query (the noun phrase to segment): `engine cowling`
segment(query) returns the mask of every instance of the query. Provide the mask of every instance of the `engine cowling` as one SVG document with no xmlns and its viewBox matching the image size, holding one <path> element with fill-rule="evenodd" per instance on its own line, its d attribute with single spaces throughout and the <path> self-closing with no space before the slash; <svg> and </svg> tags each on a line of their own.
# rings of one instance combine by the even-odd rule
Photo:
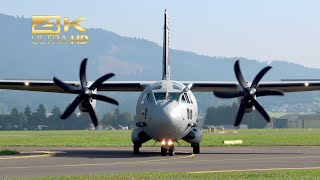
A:
<svg viewBox="0 0 320 180">
<path fill-rule="evenodd" d="M 254 107 L 252 102 L 248 102 L 246 107 L 245 112 L 248 113 L 255 111 L 255 107 Z M 244 97 L 241 97 L 237 98 L 237 104 L 239 108 L 241 102 L 243 98 Z M 256 99 L 256 98 L 257 97 L 253 98 Z"/>
<path fill-rule="evenodd" d="M 78 107 L 80 108 L 78 109 L 82 112 L 86 112 L 90 111 L 88 109 L 88 105 L 86 101 L 81 101 L 81 102 Z M 94 110 L 96 107 L 96 100 L 91 98 L 89 101 L 91 105 L 93 108 Z M 93 91 L 92 90 L 92 94 L 97 94 L 97 90 Z"/>
<path fill-rule="evenodd" d="M 182 139 L 187 142 L 191 144 L 200 144 L 200 143 L 202 139 L 202 137 L 201 128 L 197 127 L 193 127 L 189 133 L 184 137 Z"/>
<path fill-rule="evenodd" d="M 134 129 L 133 129 L 132 133 L 131 137 L 132 135 L 132 141 L 133 143 L 142 144 L 150 140 L 152 138 L 148 136 L 142 129 L 143 128 L 136 128 Z"/>
</svg>

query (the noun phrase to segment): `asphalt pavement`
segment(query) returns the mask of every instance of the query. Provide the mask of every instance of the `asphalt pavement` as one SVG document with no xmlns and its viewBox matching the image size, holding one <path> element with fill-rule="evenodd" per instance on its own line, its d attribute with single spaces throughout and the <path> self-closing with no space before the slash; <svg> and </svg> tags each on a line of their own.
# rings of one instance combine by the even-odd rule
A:
<svg viewBox="0 0 320 180">
<path fill-rule="evenodd" d="M 97 147 L 89 148 L 81 147 L 77 148 L 65 147 L 20 147 L 14 148 L 21 151 L 21 155 L 0 156 L 0 178 L 23 177 L 56 176 L 119 173 L 154 172 L 164 172 L 169 171 L 195 173 L 226 172 L 231 171 L 260 171 L 290 169 L 311 169 L 320 168 L 320 147 L 291 146 L 287 147 L 254 147 L 232 146 L 228 147 L 201 147 L 201 154 L 193 155 L 191 147 L 176 147 L 176 156 L 160 156 L 160 147 L 141 147 L 141 153 L 137 155 L 132 153 L 132 147 L 105 147 L 101 148 Z"/>
</svg>

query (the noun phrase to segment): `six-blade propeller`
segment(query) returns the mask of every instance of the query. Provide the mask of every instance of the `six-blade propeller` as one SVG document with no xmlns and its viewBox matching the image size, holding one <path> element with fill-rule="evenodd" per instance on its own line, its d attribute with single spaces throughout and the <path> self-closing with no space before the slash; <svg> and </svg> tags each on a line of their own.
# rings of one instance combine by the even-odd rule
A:
<svg viewBox="0 0 320 180">
<path fill-rule="evenodd" d="M 77 107 L 80 103 L 86 107 L 84 108 L 87 108 L 89 114 L 95 127 L 98 126 L 98 120 L 96 115 L 94 109 L 91 104 L 92 99 L 100 100 L 105 102 L 117 105 L 119 105 L 119 103 L 115 100 L 111 98 L 102 95 L 94 94 L 93 91 L 94 91 L 101 86 L 103 82 L 114 76 L 116 74 L 110 73 L 106 74 L 102 76 L 99 78 L 88 87 L 86 76 L 86 70 L 87 58 L 86 58 L 81 62 L 79 75 L 80 77 L 80 85 L 79 87 L 67 84 L 58 79 L 59 78 L 54 77 L 53 80 L 56 85 L 65 91 L 74 94 L 78 94 L 78 95 L 73 102 L 69 105 L 61 116 L 60 119 L 65 119 L 69 117 Z"/>
<path fill-rule="evenodd" d="M 233 98 L 240 97 L 242 98 L 240 104 L 239 108 L 234 125 L 235 126 L 239 126 L 245 113 L 246 109 L 254 106 L 259 113 L 264 117 L 267 122 L 270 122 L 270 118 L 266 111 L 265 110 L 256 99 L 256 97 L 263 96 L 277 95 L 282 96 L 284 95 L 283 92 L 274 90 L 265 90 L 257 91 L 256 87 L 258 87 L 260 81 L 263 77 L 271 68 L 271 66 L 267 66 L 262 69 L 256 76 L 252 82 L 251 86 L 249 87 L 244 78 L 240 69 L 239 62 L 239 60 L 237 60 L 234 65 L 234 71 L 237 79 L 241 87 L 241 90 L 237 92 L 217 92 L 219 91 L 214 92 L 214 95 L 220 98 Z"/>
</svg>

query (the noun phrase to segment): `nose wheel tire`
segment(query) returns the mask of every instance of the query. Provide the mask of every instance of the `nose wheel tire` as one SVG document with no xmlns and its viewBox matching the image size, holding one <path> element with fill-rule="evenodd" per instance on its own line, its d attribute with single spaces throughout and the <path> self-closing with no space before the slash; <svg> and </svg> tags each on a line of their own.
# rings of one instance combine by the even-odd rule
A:
<svg viewBox="0 0 320 180">
<path fill-rule="evenodd" d="M 139 154 L 139 148 L 142 146 L 140 144 L 134 143 L 133 150 L 134 155 L 135 154 Z"/>
<path fill-rule="evenodd" d="M 192 144 L 193 150 L 194 155 L 195 154 L 199 154 L 200 152 L 200 144 Z"/>
<path fill-rule="evenodd" d="M 175 149 L 174 145 L 173 145 L 169 147 L 169 156 L 174 156 L 175 154 Z"/>
<path fill-rule="evenodd" d="M 161 156 L 166 156 L 167 152 L 167 148 L 165 146 L 161 146 Z"/>
</svg>

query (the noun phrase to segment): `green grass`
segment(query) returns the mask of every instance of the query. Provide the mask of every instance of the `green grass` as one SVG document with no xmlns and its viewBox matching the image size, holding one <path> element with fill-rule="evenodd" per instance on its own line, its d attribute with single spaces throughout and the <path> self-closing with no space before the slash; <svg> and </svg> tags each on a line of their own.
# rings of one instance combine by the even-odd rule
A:
<svg viewBox="0 0 320 180">
<path fill-rule="evenodd" d="M 10 155 L 19 154 L 19 152 L 18 151 L 5 149 L 6 150 L 0 150 L 0 155 Z"/>
<path fill-rule="evenodd" d="M 86 131 L 81 131 L 0 131 L 0 147 L 27 146 L 67 146 L 90 147 L 127 146 L 132 146 L 131 137 L 131 131 L 122 130 L 116 131 Z M 203 140 L 200 146 L 223 146 L 222 141 L 225 140 L 243 140 L 243 144 L 240 146 L 320 146 L 320 129 L 249 129 L 245 130 L 226 130 L 225 133 L 211 133 L 206 130 L 203 130 Z M 143 145 L 146 146 L 152 146 L 155 141 L 149 141 Z M 188 146 L 190 145 L 181 140 L 180 143 L 183 146 Z"/>
<path fill-rule="evenodd" d="M 95 179 L 93 180 L 104 179 L 137 179 L 141 180 L 154 179 L 210 179 L 220 179 L 237 180 L 252 179 L 256 180 L 256 179 L 260 180 L 267 179 L 283 179 L 281 180 L 290 179 L 290 180 L 297 179 L 297 180 L 304 179 L 310 179 L 314 180 L 316 179 L 320 179 L 320 170 L 318 169 L 316 170 L 290 170 L 254 172 L 223 172 L 215 173 L 197 174 L 177 172 L 151 172 L 143 173 L 121 174 L 115 174 L 97 175 L 75 176 L 48 177 L 34 178 L 31 178 L 39 180 L 41 179 L 48 180 L 55 180 L 53 179 L 68 180 L 75 179 L 80 180 Z"/>
</svg>

